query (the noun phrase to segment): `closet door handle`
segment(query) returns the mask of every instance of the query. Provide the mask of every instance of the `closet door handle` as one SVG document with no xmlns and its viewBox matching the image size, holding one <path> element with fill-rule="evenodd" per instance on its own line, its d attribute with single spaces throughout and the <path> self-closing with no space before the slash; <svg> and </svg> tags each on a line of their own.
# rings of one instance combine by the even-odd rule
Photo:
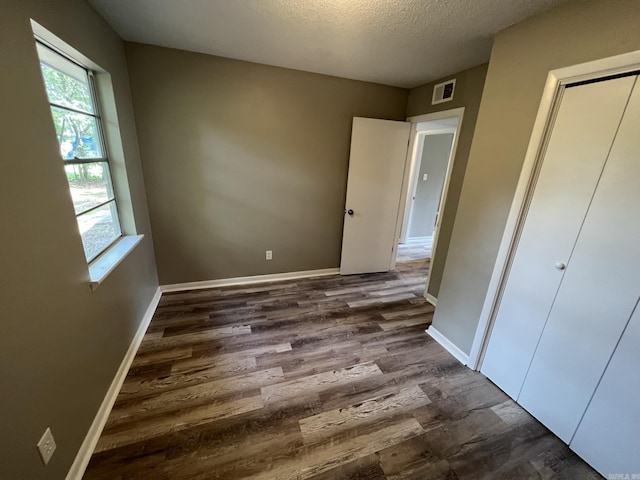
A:
<svg viewBox="0 0 640 480">
<path fill-rule="evenodd" d="M 567 266 L 566 263 L 562 262 L 557 262 L 555 265 L 555 267 L 559 270 L 565 270 Z"/>
</svg>

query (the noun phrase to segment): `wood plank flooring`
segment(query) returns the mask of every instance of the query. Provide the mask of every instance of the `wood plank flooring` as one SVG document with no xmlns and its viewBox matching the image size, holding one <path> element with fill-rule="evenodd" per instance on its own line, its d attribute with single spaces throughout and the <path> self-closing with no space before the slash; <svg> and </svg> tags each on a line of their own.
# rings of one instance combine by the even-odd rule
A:
<svg viewBox="0 0 640 480">
<path fill-rule="evenodd" d="M 337 276 L 164 294 L 99 441 L 84 478 L 89 479 L 406 479 L 592 479 L 601 478 L 553 435 L 480 374 L 465 368 L 424 333 L 433 316 L 433 307 L 422 298 L 428 263 L 420 244 L 400 248 L 397 272 L 343 277 Z"/>
</svg>

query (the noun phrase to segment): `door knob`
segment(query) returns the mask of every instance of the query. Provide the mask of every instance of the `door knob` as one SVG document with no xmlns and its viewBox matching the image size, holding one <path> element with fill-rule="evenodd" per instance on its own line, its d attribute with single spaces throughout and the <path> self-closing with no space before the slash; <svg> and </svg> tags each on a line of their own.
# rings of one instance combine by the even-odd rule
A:
<svg viewBox="0 0 640 480">
<path fill-rule="evenodd" d="M 562 262 L 557 262 L 555 265 L 556 268 L 560 270 L 565 270 L 567 266 L 566 263 Z"/>
<path fill-rule="evenodd" d="M 354 211 L 355 210 L 351 209 L 346 210 L 345 208 L 345 213 L 349 214 L 348 215 L 352 216 L 354 215 Z"/>
</svg>

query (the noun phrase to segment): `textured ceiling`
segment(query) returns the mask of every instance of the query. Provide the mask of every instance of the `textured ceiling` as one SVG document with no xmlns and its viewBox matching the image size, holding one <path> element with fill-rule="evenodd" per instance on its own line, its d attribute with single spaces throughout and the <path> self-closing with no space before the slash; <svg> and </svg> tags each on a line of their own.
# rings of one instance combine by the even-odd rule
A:
<svg viewBox="0 0 640 480">
<path fill-rule="evenodd" d="M 186 50 L 342 77 L 410 88 L 485 62 L 489 59 L 492 38 L 498 31 L 562 2 L 564 0 L 88 0 L 125 40 Z"/>
</svg>

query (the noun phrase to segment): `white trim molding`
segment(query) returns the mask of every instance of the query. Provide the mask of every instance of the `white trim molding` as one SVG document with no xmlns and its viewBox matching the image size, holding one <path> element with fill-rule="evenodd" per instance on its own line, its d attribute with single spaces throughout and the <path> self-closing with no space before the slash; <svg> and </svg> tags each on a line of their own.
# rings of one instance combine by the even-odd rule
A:
<svg viewBox="0 0 640 480">
<path fill-rule="evenodd" d="M 468 355 L 463 352 L 438 330 L 432 325 L 431 325 L 424 331 L 429 335 L 446 350 L 454 357 L 464 365 L 468 365 L 469 359 Z"/>
<path fill-rule="evenodd" d="M 501 242 L 469 356 L 469 367 L 475 370 L 480 369 L 493 324 L 507 279 L 509 268 L 517 246 L 517 242 L 525 220 L 527 207 L 535 188 L 536 173 L 540 168 L 544 154 L 545 146 L 552 129 L 554 117 L 560 102 L 564 88 L 568 85 L 580 82 L 593 80 L 640 70 L 640 50 L 632 52 L 549 71 L 518 183 Z"/>
<path fill-rule="evenodd" d="M 163 285 L 160 288 L 162 292 L 172 292 L 203 289 L 237 285 L 254 284 L 278 281 L 335 275 L 339 274 L 339 268 L 322 269 L 272 274 L 229 278 L 225 279 L 210 280 Z"/>
<path fill-rule="evenodd" d="M 97 443 L 125 379 L 131 365 L 148 327 L 154 314 L 162 294 L 160 288 L 158 287 L 146 310 L 139 326 L 103 400 L 101 405 L 76 456 L 74 461 L 66 477 L 66 480 L 81 480 L 84 474 Z"/>
<path fill-rule="evenodd" d="M 445 110 L 424 114 L 408 117 L 407 116 L 406 121 L 413 123 L 420 123 L 429 121 L 440 120 L 451 118 L 456 116 L 462 118 L 465 108 L 466 107 L 458 107 L 453 109 Z M 458 129 L 460 126 L 460 121 L 458 124 Z"/>
<path fill-rule="evenodd" d="M 426 300 L 435 307 L 436 305 L 437 307 L 437 297 L 433 296 L 432 294 L 426 293 L 425 296 Z"/>
</svg>

